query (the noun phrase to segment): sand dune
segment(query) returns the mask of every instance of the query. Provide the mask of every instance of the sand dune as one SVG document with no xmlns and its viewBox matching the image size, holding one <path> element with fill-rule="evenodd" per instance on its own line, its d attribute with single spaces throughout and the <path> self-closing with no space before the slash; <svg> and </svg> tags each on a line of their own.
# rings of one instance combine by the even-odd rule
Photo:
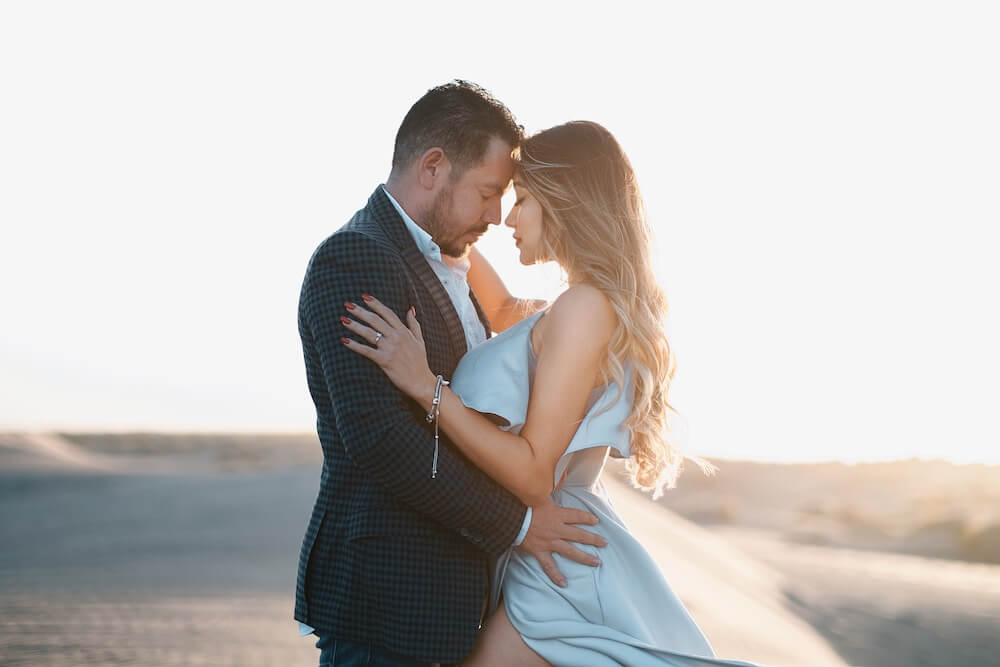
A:
<svg viewBox="0 0 1000 667">
<path fill-rule="evenodd" d="M 299 543 L 318 484 L 318 445 L 309 437 L 287 441 L 277 436 L 61 436 L 50 434 L 0 434 L 0 527 L 6 544 L 0 555 L 0 665 L 153 664 L 314 664 L 317 655 L 309 639 L 299 638 L 291 619 L 292 596 Z M 627 487 L 611 469 L 606 482 L 619 512 L 648 548 L 721 655 L 776 665 L 967 666 L 988 664 L 999 649 L 1000 570 L 990 566 L 789 544 L 772 533 L 706 530 Z"/>
<path fill-rule="evenodd" d="M 6 449 L 5 459 L 9 466 L 16 461 L 16 465 L 28 467 L 76 469 L 111 472 L 119 469 L 121 457 L 109 457 L 89 451 L 56 434 L 48 433 L 11 433 L 2 435 L 0 445 Z"/>
<path fill-rule="evenodd" d="M 749 528 L 731 521 L 700 528 L 742 555 L 779 573 L 780 607 L 807 623 L 849 664 L 885 667 L 945 666 L 950 667 L 977 667 L 996 664 L 1000 651 L 1000 566 L 896 552 L 799 543 L 789 538 L 795 525 L 773 529 Z M 816 495 L 801 467 L 788 466 L 789 483 L 782 483 L 779 465 L 766 472 L 786 506 L 793 507 Z M 773 522 L 773 509 L 753 507 L 754 494 L 748 494 L 745 513 L 758 520 L 762 512 Z M 651 549 L 672 548 L 682 531 L 673 531 L 667 540 L 645 539 Z M 762 633 L 768 642 L 781 641 L 781 633 Z M 642 518 L 650 514 L 646 498 L 642 498 Z M 726 638 L 739 636 L 740 626 L 725 634 Z M 769 599 L 766 590 L 757 593 L 756 601 Z M 685 563 L 666 564 L 678 572 Z M 868 511 L 873 514 L 884 510 L 874 506 Z M 830 496 L 843 503 L 845 496 Z M 710 590 L 705 585 L 692 593 Z M 742 590 L 754 590 L 749 582 Z"/>
<path fill-rule="evenodd" d="M 815 630 L 790 610 L 783 591 L 783 577 L 776 571 L 742 552 L 718 537 L 669 511 L 657 507 L 647 498 L 634 492 L 613 474 L 608 474 L 605 482 L 613 498 L 616 509 L 658 562 L 662 571 L 706 633 L 719 656 L 753 660 L 775 665 L 842 665 L 846 664 Z"/>
<path fill-rule="evenodd" d="M 720 472 L 708 478 L 694 471 L 682 475 L 677 487 L 658 502 L 699 524 L 753 528 L 777 532 L 790 542 L 1000 564 L 1000 466 L 913 460 L 862 464 L 826 463 L 804 464 L 771 464 L 760 462 L 716 460 Z"/>
<path fill-rule="evenodd" d="M 169 452 L 159 452 L 153 455 L 141 456 L 125 453 L 108 454 L 82 446 L 56 433 L 20 433 L 2 435 L 2 442 L 7 448 L 20 451 L 21 466 L 96 472 L 110 474 L 130 474 L 137 475 L 190 473 L 205 472 L 205 464 L 196 461 L 192 462 Z"/>
</svg>

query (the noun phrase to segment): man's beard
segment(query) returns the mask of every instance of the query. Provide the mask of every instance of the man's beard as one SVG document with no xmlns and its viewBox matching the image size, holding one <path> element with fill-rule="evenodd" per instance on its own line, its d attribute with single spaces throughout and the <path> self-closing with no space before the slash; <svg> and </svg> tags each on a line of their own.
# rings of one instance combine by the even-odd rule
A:
<svg viewBox="0 0 1000 667">
<path fill-rule="evenodd" d="M 488 224 L 482 230 L 467 230 L 455 236 L 452 228 L 456 225 L 450 225 L 453 194 L 451 187 L 447 187 L 441 190 L 435 199 L 430 209 L 425 215 L 425 230 L 431 235 L 432 239 L 439 247 L 443 255 L 459 258 L 465 257 L 471 248 L 471 244 L 460 243 L 459 239 L 463 236 L 472 232 L 483 233 L 488 229 Z"/>
</svg>

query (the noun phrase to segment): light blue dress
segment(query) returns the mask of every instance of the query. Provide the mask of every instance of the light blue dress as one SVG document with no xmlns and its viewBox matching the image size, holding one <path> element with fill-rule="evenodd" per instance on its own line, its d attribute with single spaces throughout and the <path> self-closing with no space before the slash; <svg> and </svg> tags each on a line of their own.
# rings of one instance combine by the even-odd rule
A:
<svg viewBox="0 0 1000 667">
<path fill-rule="evenodd" d="M 599 518 L 599 525 L 586 528 L 603 536 L 609 544 L 602 549 L 579 544 L 581 549 L 600 557 L 602 564 L 595 568 L 552 554 L 568 583 L 564 589 L 552 583 L 535 558 L 515 548 L 505 553 L 494 567 L 493 591 L 502 590 L 504 605 L 511 622 L 530 648 L 553 665 L 598 666 L 610 665 L 696 667 L 753 664 L 716 659 L 711 646 L 653 560 L 616 513 L 600 478 L 607 456 L 629 457 L 629 434 L 622 426 L 631 405 L 631 371 L 626 363 L 626 389 L 620 400 L 602 415 L 597 412 L 614 402 L 619 392 L 615 383 L 592 390 L 584 417 L 555 470 L 555 483 L 566 473 L 565 481 L 551 494 L 554 503 L 591 512 Z M 453 375 L 451 388 L 469 408 L 502 418 L 506 430 L 518 434 L 525 422 L 536 361 L 530 340 L 531 328 L 546 312 L 542 310 L 465 353 Z M 489 608 L 494 610 L 499 595 L 492 594 Z"/>
</svg>

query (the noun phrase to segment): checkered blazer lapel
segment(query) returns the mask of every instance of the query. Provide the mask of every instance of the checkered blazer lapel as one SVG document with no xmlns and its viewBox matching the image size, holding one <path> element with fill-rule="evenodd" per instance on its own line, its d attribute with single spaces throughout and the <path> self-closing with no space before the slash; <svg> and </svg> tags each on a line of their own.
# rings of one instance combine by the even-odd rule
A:
<svg viewBox="0 0 1000 667">
<path fill-rule="evenodd" d="M 399 214 L 379 185 L 368 201 L 368 207 L 373 217 L 399 251 L 405 262 L 413 270 L 432 297 L 444 322 L 456 359 L 462 358 L 468 347 L 464 330 L 455 307 L 442 284 L 417 246 Z M 482 321 L 485 317 L 473 297 L 474 303 Z"/>
<path fill-rule="evenodd" d="M 491 337 L 492 333 L 491 325 L 482 308 L 475 296 L 474 292 L 470 287 L 469 295 L 477 313 L 478 317 L 484 328 L 487 340 Z"/>
</svg>

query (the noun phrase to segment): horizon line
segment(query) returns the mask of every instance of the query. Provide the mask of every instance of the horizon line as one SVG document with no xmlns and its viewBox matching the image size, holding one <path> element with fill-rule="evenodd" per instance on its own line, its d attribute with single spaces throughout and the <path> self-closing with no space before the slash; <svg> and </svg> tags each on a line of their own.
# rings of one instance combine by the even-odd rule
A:
<svg viewBox="0 0 1000 667">
<path fill-rule="evenodd" d="M 0 436 L 45 433 L 75 435 L 154 435 L 177 436 L 213 436 L 220 437 L 236 435 L 248 436 L 291 437 L 318 437 L 316 431 L 298 428 L 294 429 L 204 428 L 111 427 L 101 428 L 88 427 L 72 428 L 18 428 L 0 424 Z M 928 457 L 915 455 L 910 457 L 830 458 L 809 458 L 739 457 L 706 453 L 699 453 L 700 457 L 713 460 L 734 463 L 770 464 L 783 465 L 822 465 L 826 464 L 859 465 L 913 463 L 941 463 L 957 466 L 973 466 L 1000 467 L 1000 457 L 992 461 L 949 458 L 945 456 Z"/>
</svg>

